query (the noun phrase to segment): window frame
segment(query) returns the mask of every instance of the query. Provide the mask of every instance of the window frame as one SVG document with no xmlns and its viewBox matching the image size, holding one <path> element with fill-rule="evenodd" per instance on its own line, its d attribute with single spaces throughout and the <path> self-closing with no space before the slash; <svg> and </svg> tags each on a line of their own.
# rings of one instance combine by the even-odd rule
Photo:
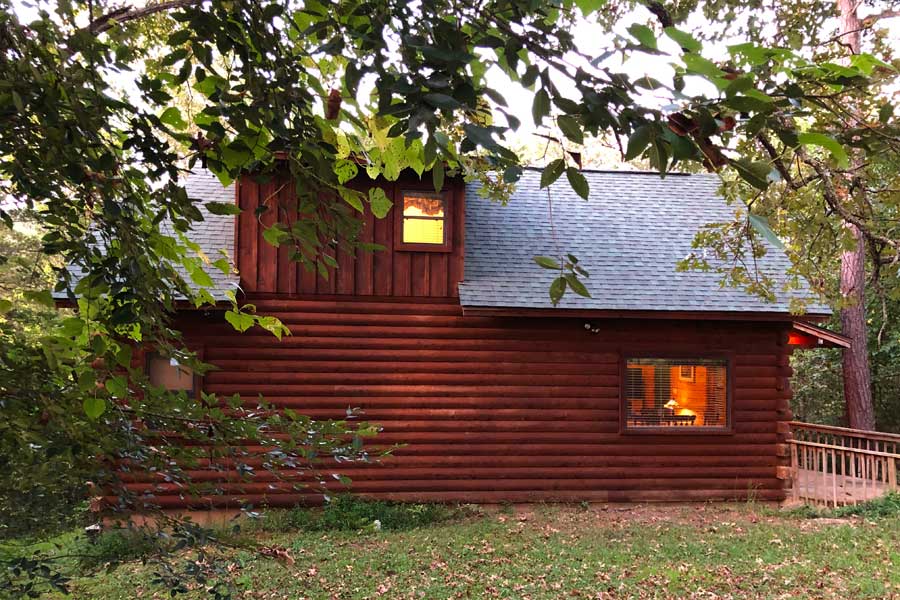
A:
<svg viewBox="0 0 900 600">
<path fill-rule="evenodd" d="M 399 197 L 395 200 L 394 213 L 394 242 L 393 247 L 395 251 L 435 252 L 440 253 L 450 253 L 453 249 L 453 210 L 454 206 L 452 190 L 445 187 L 440 193 L 435 193 L 433 188 L 418 188 L 414 186 L 397 187 Z M 407 194 L 412 195 L 422 195 L 438 197 L 443 201 L 445 209 L 443 221 L 444 225 L 444 242 L 440 244 L 403 242 L 403 235 L 404 222 L 403 209 L 404 199 Z"/>
<path fill-rule="evenodd" d="M 185 391 L 188 397 L 196 399 L 198 398 L 202 389 L 202 377 L 192 369 L 191 371 L 192 375 L 191 390 L 166 390 L 170 392 L 175 391 Z M 149 381 L 150 375 L 150 362 L 154 355 L 164 358 L 157 350 L 152 348 L 144 351 L 144 371 L 149 383 L 155 386 Z M 203 361 L 203 350 L 195 351 L 198 361 Z"/>
<path fill-rule="evenodd" d="M 625 351 L 620 353 L 619 408 L 619 432 L 623 435 L 723 435 L 734 435 L 733 407 L 735 378 L 734 371 L 734 360 L 732 352 L 686 351 L 662 351 L 658 352 L 646 351 Z M 725 427 L 703 427 L 695 426 L 673 427 L 629 427 L 627 423 L 628 408 L 626 391 L 628 363 L 632 359 L 692 360 L 696 359 L 725 361 L 726 375 L 726 408 L 725 412 L 726 422 Z"/>
</svg>

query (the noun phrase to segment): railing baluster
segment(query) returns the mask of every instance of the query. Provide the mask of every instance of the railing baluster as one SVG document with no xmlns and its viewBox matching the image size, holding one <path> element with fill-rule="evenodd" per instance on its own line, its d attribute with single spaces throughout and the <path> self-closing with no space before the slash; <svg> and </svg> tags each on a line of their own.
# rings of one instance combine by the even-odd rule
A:
<svg viewBox="0 0 900 600">
<path fill-rule="evenodd" d="M 792 499 L 811 503 L 836 506 L 857 503 L 875 498 L 886 492 L 898 489 L 898 464 L 900 444 L 900 435 L 807 424 L 792 422 L 792 436 L 789 442 L 791 449 L 791 477 L 793 481 Z"/>
<path fill-rule="evenodd" d="M 835 451 L 833 448 L 831 451 L 832 465 L 831 463 L 832 477 L 832 489 L 833 501 L 835 508 L 838 504 L 837 491 L 837 479 L 836 456 Z"/>
</svg>

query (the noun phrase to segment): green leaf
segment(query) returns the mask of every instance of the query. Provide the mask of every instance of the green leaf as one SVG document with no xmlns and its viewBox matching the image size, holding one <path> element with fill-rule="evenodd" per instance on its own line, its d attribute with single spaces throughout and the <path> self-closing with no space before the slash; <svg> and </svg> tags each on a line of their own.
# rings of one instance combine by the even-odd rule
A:
<svg viewBox="0 0 900 600">
<path fill-rule="evenodd" d="M 210 287 L 214 285 L 212 278 L 205 271 L 201 266 L 189 262 L 186 266 L 190 277 L 195 284 L 201 287 Z"/>
<path fill-rule="evenodd" d="M 241 210 L 235 203 L 225 202 L 206 202 L 204 205 L 208 212 L 214 215 L 218 215 L 222 216 L 229 215 L 236 215 L 240 214 Z"/>
<path fill-rule="evenodd" d="M 667 36 L 678 44 L 683 50 L 691 52 L 698 52 L 702 49 L 702 45 L 692 35 L 670 26 L 665 28 L 664 31 Z"/>
<path fill-rule="evenodd" d="M 279 340 L 281 340 L 283 335 L 290 335 L 290 330 L 277 318 L 273 316 L 266 316 L 258 319 L 258 324 L 263 328 L 273 334 Z"/>
<path fill-rule="evenodd" d="M 582 198 L 586 200 L 589 198 L 589 185 L 583 174 L 577 169 L 573 167 L 566 168 L 566 176 L 573 190 Z"/>
<path fill-rule="evenodd" d="M 626 30 L 643 46 L 654 50 L 658 50 L 658 44 L 655 35 L 651 29 L 645 25 L 635 23 Z"/>
<path fill-rule="evenodd" d="M 448 95 L 440 93 L 428 93 L 423 96 L 424 101 L 434 107 L 443 109 L 452 110 L 460 107 L 461 105 L 459 101 Z"/>
<path fill-rule="evenodd" d="M 566 287 L 566 281 L 565 277 L 561 276 L 554 279 L 549 288 L 549 295 L 552 303 L 555 307 L 564 295 Z"/>
<path fill-rule="evenodd" d="M 532 110 L 533 119 L 536 126 L 540 126 L 543 122 L 543 118 L 549 115 L 551 106 L 551 103 L 549 95 L 546 90 L 543 88 L 536 93 L 533 101 Z"/>
<path fill-rule="evenodd" d="M 340 184 L 342 185 L 356 177 L 358 173 L 358 167 L 354 161 L 346 159 L 340 159 L 335 162 L 333 170 L 337 177 Z"/>
<path fill-rule="evenodd" d="M 233 310 L 230 310 L 225 313 L 225 320 L 232 325 L 234 329 L 240 332 L 244 332 L 254 326 L 256 320 L 253 315 Z"/>
<path fill-rule="evenodd" d="M 93 393 L 96 388 L 96 372 L 92 369 L 87 369 L 78 374 L 78 387 L 82 392 Z"/>
<path fill-rule="evenodd" d="M 387 196 L 381 187 L 370 187 L 368 194 L 369 202 L 371 206 L 371 210 L 375 217 L 381 219 L 387 216 L 393 205 L 392 201 Z"/>
<path fill-rule="evenodd" d="M 123 344 L 119 349 L 116 355 L 116 362 L 121 366 L 127 368 L 131 366 L 133 352 L 131 345 Z"/>
<path fill-rule="evenodd" d="M 444 165 L 441 160 L 437 160 L 434 165 L 432 172 L 433 183 L 435 192 L 441 192 L 443 188 L 445 174 Z"/>
<path fill-rule="evenodd" d="M 606 5 L 606 0 L 575 0 L 576 6 L 581 10 L 582 14 L 586 17 Z"/>
<path fill-rule="evenodd" d="M 49 308 L 55 308 L 55 302 L 50 291 L 51 290 L 43 289 L 45 290 L 33 291 L 25 291 L 23 296 L 27 299 L 40 304 Z"/>
<path fill-rule="evenodd" d="M 651 139 L 651 129 L 649 125 L 642 125 L 635 129 L 629 138 L 626 150 L 625 157 L 626 161 L 635 159 L 642 154 L 649 144 Z"/>
<path fill-rule="evenodd" d="M 568 115 L 565 115 L 558 117 L 557 122 L 561 130 L 566 137 L 573 142 L 579 144 L 583 144 L 584 138 L 582 128 L 575 117 Z"/>
<path fill-rule="evenodd" d="M 364 207 L 363 202 L 365 198 L 364 194 L 356 190 L 349 188 L 343 187 L 338 189 L 340 197 L 357 211 L 360 213 L 364 213 Z"/>
<path fill-rule="evenodd" d="M 561 266 L 558 261 L 551 257 L 545 256 L 534 256 L 533 259 L 535 263 L 542 267 L 546 269 L 555 270 L 561 270 Z"/>
<path fill-rule="evenodd" d="M 880 108 L 878 113 L 879 117 L 879 121 L 883 124 L 887 124 L 894 113 L 894 109 L 893 105 L 889 103 L 884 103 Z"/>
<path fill-rule="evenodd" d="M 814 145 L 822 147 L 828 150 L 831 154 L 840 168 L 847 168 L 849 165 L 849 158 L 843 146 L 838 141 L 822 133 L 806 132 L 798 134 L 798 142 L 803 145 Z"/>
<path fill-rule="evenodd" d="M 702 75 L 709 79 L 721 78 L 724 73 L 715 63 L 697 54 L 684 54 L 682 58 L 689 72 Z"/>
<path fill-rule="evenodd" d="M 540 188 L 545 188 L 553 184 L 562 174 L 565 169 L 565 163 L 563 159 L 556 159 L 547 165 L 542 172 L 540 183 Z"/>
<path fill-rule="evenodd" d="M 159 117 L 161 122 L 179 130 L 187 128 L 187 124 L 183 118 L 181 112 L 177 107 L 169 107 Z"/>
<path fill-rule="evenodd" d="M 745 158 L 732 161 L 732 164 L 740 176 L 747 182 L 759 190 L 764 190 L 768 188 L 770 182 L 769 175 L 772 169 L 771 165 L 764 161 L 751 161 Z"/>
<path fill-rule="evenodd" d="M 102 398 L 96 397 L 87 397 L 83 402 L 83 410 L 88 418 L 95 420 L 101 416 L 106 410 L 106 403 Z"/>
<path fill-rule="evenodd" d="M 13 304 L 10 300 L 6 299 L 0 298 L 0 315 L 3 315 L 9 312 L 13 308 Z"/>
<path fill-rule="evenodd" d="M 120 375 L 117 375 L 105 381 L 105 387 L 111 396 L 118 398 L 125 398 L 127 394 L 127 383 L 124 377 Z"/>
<path fill-rule="evenodd" d="M 290 237 L 282 224 L 278 223 L 268 228 L 263 231 L 263 236 L 266 242 L 277 248 L 285 240 Z M 362 210 L 361 204 L 359 210 Z"/>
<path fill-rule="evenodd" d="M 591 296 L 587 288 L 578 278 L 574 273 L 566 273 L 564 276 L 568 286 L 574 292 L 580 296 L 590 298 Z"/>
<path fill-rule="evenodd" d="M 749 214 L 749 220 L 753 228 L 758 232 L 775 247 L 782 250 L 785 248 L 783 243 L 771 228 L 766 218 L 755 214 Z"/>
</svg>

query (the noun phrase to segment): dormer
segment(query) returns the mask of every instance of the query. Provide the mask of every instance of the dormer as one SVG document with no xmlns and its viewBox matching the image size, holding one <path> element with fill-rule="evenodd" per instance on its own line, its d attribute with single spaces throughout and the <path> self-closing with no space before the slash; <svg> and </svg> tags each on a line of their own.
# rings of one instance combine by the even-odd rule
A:
<svg viewBox="0 0 900 600">
<path fill-rule="evenodd" d="M 379 186 L 394 204 L 386 218 L 377 219 L 367 207 L 362 216 L 361 242 L 379 244 L 384 250 L 349 252 L 339 248 L 336 252 L 337 268 L 327 267 L 325 277 L 291 260 L 292 247 L 286 245 L 276 248 L 263 239 L 263 232 L 276 222 L 276 210 L 259 213 L 257 209 L 268 198 L 282 206 L 293 206 L 291 199 L 294 186 L 274 178 L 263 181 L 246 175 L 236 184 L 236 200 L 242 212 L 236 220 L 235 243 L 235 260 L 240 274 L 241 286 L 245 294 L 399 297 L 458 298 L 458 283 L 463 279 L 464 245 L 465 186 L 461 178 L 448 179 L 440 192 L 435 192 L 430 176 L 419 180 L 414 174 L 401 176 L 397 181 L 371 180 L 363 174 L 350 184 L 363 192 L 372 186 Z"/>
</svg>

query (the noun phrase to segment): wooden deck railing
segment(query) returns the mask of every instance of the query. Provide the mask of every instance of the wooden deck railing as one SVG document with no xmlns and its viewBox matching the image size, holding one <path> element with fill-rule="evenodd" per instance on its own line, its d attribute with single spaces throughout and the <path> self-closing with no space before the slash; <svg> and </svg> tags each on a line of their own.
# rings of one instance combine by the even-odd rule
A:
<svg viewBox="0 0 900 600">
<path fill-rule="evenodd" d="M 791 457 L 792 483 L 792 496 L 795 501 L 832 506 L 854 504 L 879 497 L 890 491 L 898 490 L 898 466 L 900 462 L 900 435 L 798 422 L 792 422 Z"/>
</svg>

